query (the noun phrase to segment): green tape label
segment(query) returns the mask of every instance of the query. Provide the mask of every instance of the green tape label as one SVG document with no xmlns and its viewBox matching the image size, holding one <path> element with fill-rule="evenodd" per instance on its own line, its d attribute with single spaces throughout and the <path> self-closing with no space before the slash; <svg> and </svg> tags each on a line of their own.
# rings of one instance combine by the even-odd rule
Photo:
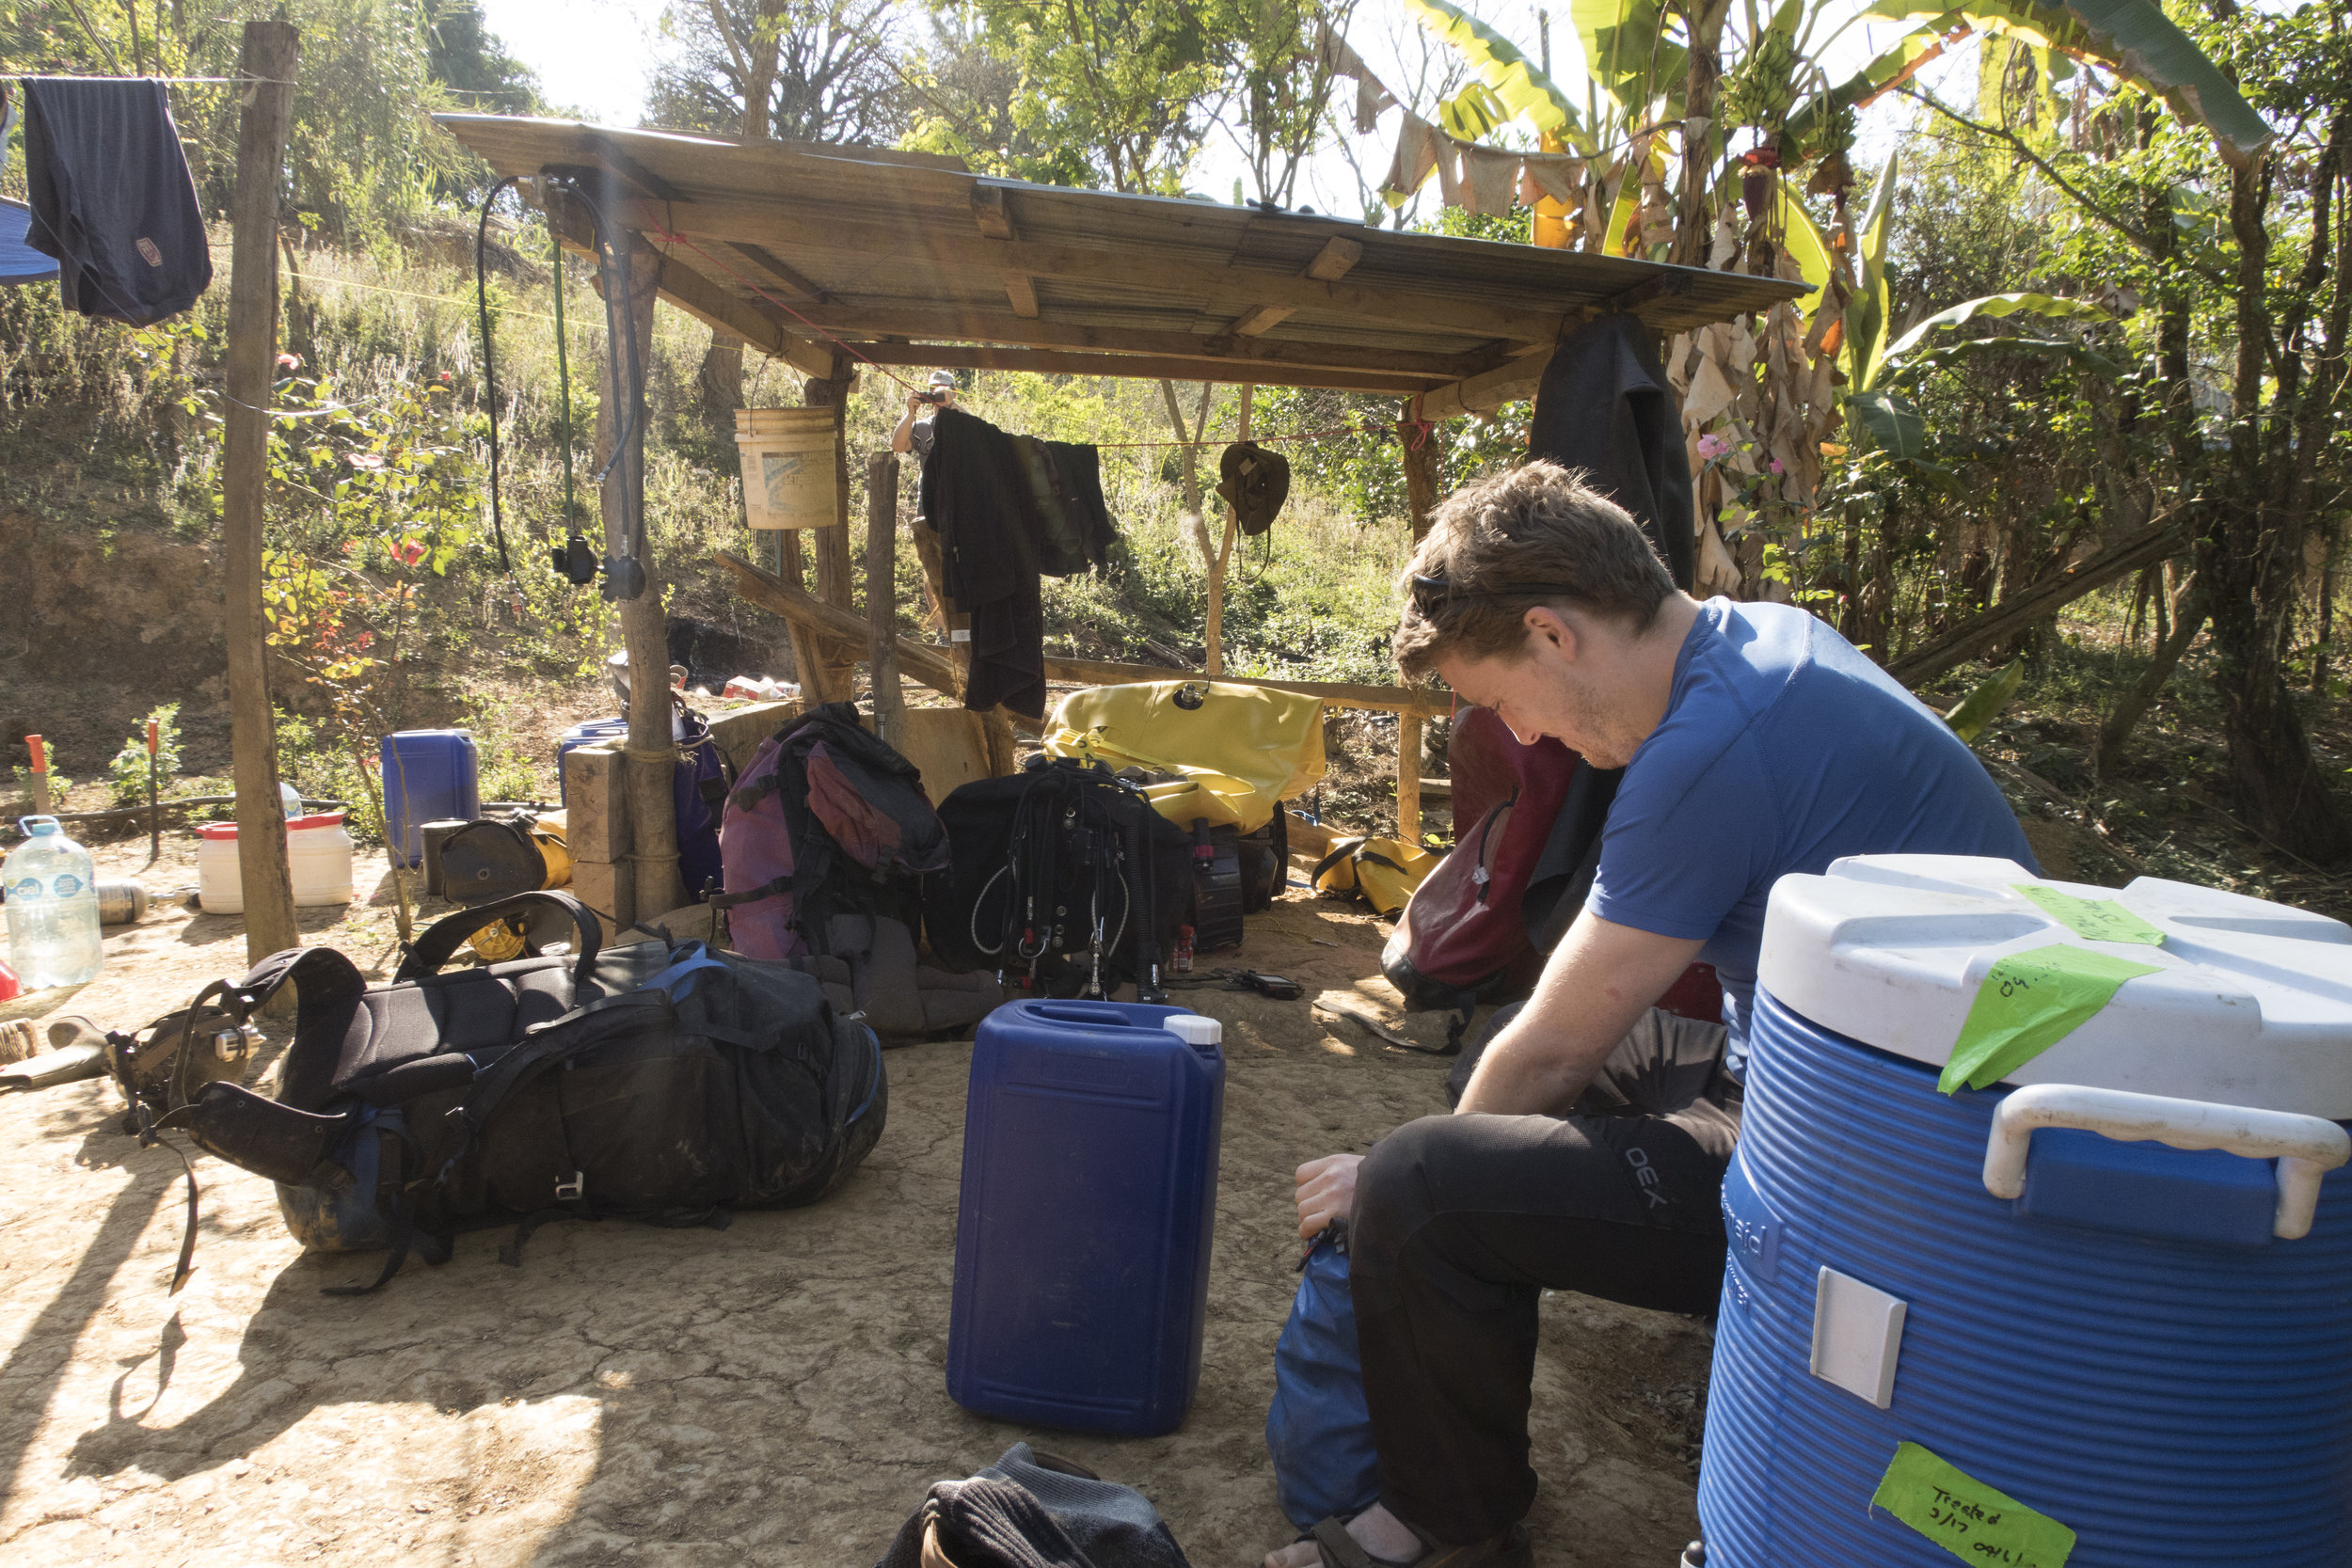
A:
<svg viewBox="0 0 2352 1568">
<path fill-rule="evenodd" d="M 2074 933 L 2090 941 L 2161 945 L 2166 938 L 2161 930 L 2113 899 L 2084 899 L 2038 884 L 2015 884 L 2015 890 Z"/>
<path fill-rule="evenodd" d="M 2078 1538 L 2074 1530 L 1960 1471 L 1919 1445 L 1902 1441 L 1871 1502 L 1916 1531 L 1969 1562 L 2012 1568 L 2063 1568 Z"/>
<path fill-rule="evenodd" d="M 2001 1080 L 2097 1014 L 2127 979 L 2161 972 L 2154 966 L 2061 942 L 1997 958 L 1984 978 L 1938 1083 L 1938 1091 L 1951 1095 L 1963 1085 L 1980 1090 Z"/>
</svg>

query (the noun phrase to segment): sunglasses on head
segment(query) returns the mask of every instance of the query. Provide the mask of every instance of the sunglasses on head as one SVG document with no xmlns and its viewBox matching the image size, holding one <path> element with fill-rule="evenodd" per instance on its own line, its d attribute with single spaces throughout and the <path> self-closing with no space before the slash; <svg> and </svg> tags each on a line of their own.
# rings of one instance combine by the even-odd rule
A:
<svg viewBox="0 0 2352 1568">
<path fill-rule="evenodd" d="M 1423 618 L 1434 618 L 1449 602 L 1518 598 L 1539 598 L 1556 596 L 1581 598 L 1581 589 L 1563 584 L 1544 583 L 1518 584 L 1504 588 L 1479 590 L 1457 589 L 1445 578 L 1413 574 L 1411 578 L 1411 597 L 1414 608 Z"/>
</svg>

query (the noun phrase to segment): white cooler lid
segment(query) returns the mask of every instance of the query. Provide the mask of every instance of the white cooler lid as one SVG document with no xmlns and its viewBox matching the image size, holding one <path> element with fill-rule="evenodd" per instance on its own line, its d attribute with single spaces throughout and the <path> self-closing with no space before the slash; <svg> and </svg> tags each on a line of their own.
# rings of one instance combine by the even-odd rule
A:
<svg viewBox="0 0 2352 1568">
<path fill-rule="evenodd" d="M 1823 1028 L 1940 1069 L 1947 1061 L 1987 971 L 2003 957 L 2061 942 L 2158 967 L 2161 973 L 2128 979 L 2100 1012 L 2002 1080 L 2005 1084 L 2074 1084 L 2352 1120 L 2352 927 L 2328 917 L 2249 896 L 2161 879 L 2140 878 L 2120 890 L 2034 878 L 2016 863 L 1999 858 L 1893 855 L 1840 859 L 1823 875 L 1786 875 L 1772 891 L 1759 959 L 1759 984 L 1783 1005 Z M 2111 898 L 2165 933 L 2162 946 L 2085 940 L 2013 889 L 2031 882 L 2082 898 Z"/>
</svg>

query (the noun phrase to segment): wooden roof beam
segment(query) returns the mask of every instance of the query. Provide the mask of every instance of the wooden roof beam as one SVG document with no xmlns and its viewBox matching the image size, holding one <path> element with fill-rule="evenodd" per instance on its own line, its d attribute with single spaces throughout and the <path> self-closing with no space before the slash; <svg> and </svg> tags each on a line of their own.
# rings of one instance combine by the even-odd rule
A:
<svg viewBox="0 0 2352 1568">
<path fill-rule="evenodd" d="M 877 365 L 971 368 L 1038 372 L 1227 382 L 1247 377 L 1262 385 L 1295 386 L 1406 395 L 1430 388 L 1433 379 L 1400 372 L 1332 370 L 1275 364 L 1242 366 L 1228 358 L 1090 352 L 966 344 L 886 342 L 859 344 L 859 353 Z"/>
<path fill-rule="evenodd" d="M 970 196 L 975 225 L 986 239 L 1009 242 L 1017 238 L 1002 186 L 983 181 L 975 183 Z M 1007 268 L 1000 276 L 1014 317 L 1028 320 L 1036 320 L 1041 313 L 1033 279 L 1026 273 Z"/>
<path fill-rule="evenodd" d="M 782 205 L 741 201 L 680 201 L 662 207 L 663 219 L 681 234 L 758 244 L 788 256 L 795 251 L 890 257 L 914 269 L 977 275 L 998 286 L 1006 270 L 1037 278 L 1067 278 L 1132 288 L 1142 282 L 1207 300 L 1239 299 L 1305 310 L 1334 312 L 1484 338 L 1549 342 L 1556 339 L 1570 302 L 1528 310 L 1480 299 L 1457 299 L 1226 265 L 1219 261 L 1179 258 L 1147 246 L 1075 245 L 967 236 L 924 226 L 840 220 L 811 226 Z"/>
<path fill-rule="evenodd" d="M 1308 278 L 1332 284 L 1345 276 L 1362 256 L 1362 244 L 1339 235 L 1329 238 L 1302 273 Z M 1230 329 L 1233 337 L 1258 337 L 1295 313 L 1297 308 L 1261 304 L 1245 310 Z"/>
<path fill-rule="evenodd" d="M 1400 373 L 1441 382 L 1481 373 L 1496 363 L 1492 354 L 1446 354 L 1338 345 L 1301 340 L 1200 336 L 1185 332 L 1023 319 L 997 310 L 831 307 L 804 311 L 812 323 L 850 337 L 996 342 L 1018 346 L 1094 350 L 1107 354 L 1142 354 L 1232 360 L 1232 379 L 1247 379 L 1252 366 L 1264 365 Z"/>
</svg>

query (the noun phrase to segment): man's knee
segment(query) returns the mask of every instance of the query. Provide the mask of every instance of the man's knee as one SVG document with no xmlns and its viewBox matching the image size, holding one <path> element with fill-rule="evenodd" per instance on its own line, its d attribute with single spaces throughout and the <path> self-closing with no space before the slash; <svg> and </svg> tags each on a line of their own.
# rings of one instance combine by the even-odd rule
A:
<svg viewBox="0 0 2352 1568">
<path fill-rule="evenodd" d="M 1350 1251 L 1359 1268 L 1391 1260 L 1437 1212 L 1436 1186 L 1468 1128 L 1466 1119 L 1451 1116 L 1429 1116 L 1406 1124 L 1377 1142 L 1359 1166 L 1350 1228 Z"/>
</svg>

